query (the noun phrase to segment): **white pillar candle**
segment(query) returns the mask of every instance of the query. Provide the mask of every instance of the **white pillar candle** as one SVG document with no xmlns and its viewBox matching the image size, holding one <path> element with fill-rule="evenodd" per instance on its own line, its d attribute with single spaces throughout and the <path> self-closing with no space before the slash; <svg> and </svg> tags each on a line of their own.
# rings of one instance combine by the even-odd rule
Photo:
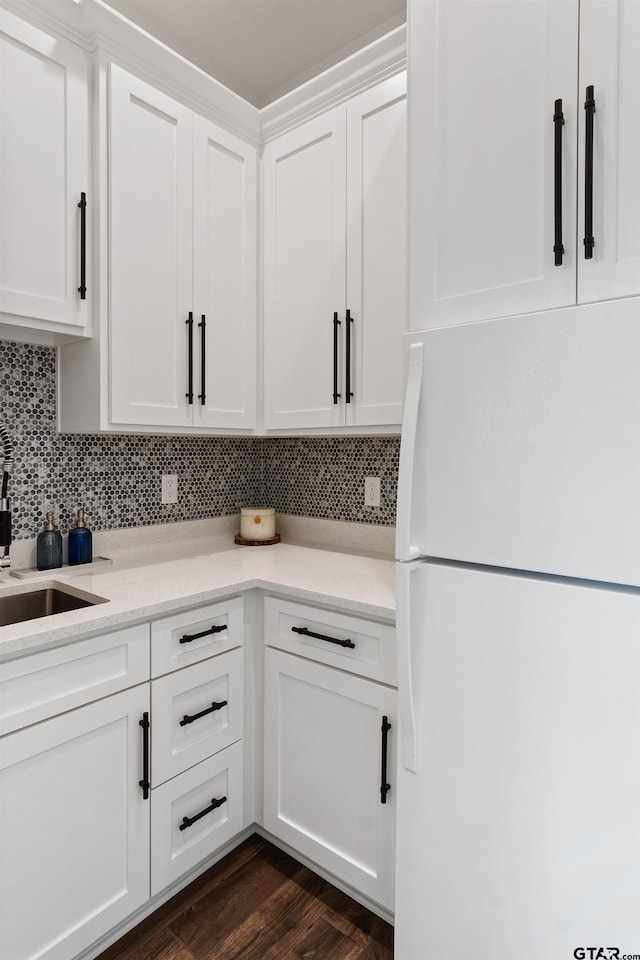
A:
<svg viewBox="0 0 640 960">
<path fill-rule="evenodd" d="M 275 509 L 271 507 L 259 506 L 254 507 L 245 507 L 241 508 L 241 535 L 244 539 L 253 540 L 264 540 L 273 538 L 275 535 Z"/>
</svg>

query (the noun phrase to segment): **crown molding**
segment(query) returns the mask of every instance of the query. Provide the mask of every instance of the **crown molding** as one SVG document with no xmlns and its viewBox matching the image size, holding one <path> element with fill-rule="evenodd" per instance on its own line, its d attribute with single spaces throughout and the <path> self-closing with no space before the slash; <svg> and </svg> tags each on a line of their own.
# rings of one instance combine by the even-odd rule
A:
<svg viewBox="0 0 640 960">
<path fill-rule="evenodd" d="M 89 55 L 99 50 L 124 67 L 196 112 L 255 145 L 261 144 L 261 121 L 258 109 L 168 47 L 123 17 L 112 8 L 97 0 L 0 0 L 0 5 L 33 24 L 84 49 Z"/>
<path fill-rule="evenodd" d="M 100 0 L 0 0 L 0 6 L 54 35 L 80 47 L 90 54 L 98 51 L 193 110 L 256 146 L 263 144 L 296 126 L 323 113 L 376 84 L 407 69 L 407 25 L 398 27 L 260 110 L 168 47 L 129 21 Z"/>
<path fill-rule="evenodd" d="M 406 25 L 402 25 L 265 107 L 260 112 L 262 127 L 263 142 L 268 142 L 290 129 L 320 114 L 380 82 L 405 70 L 407 63 L 407 34 Z"/>
</svg>

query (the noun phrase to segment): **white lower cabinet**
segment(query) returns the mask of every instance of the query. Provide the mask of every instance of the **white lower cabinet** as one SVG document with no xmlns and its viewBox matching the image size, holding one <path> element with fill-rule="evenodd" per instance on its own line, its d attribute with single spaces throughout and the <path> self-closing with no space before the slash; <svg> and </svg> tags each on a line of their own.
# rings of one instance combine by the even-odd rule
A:
<svg viewBox="0 0 640 960">
<path fill-rule="evenodd" d="M 149 709 L 149 685 L 143 684 L 3 737 L 0 746 L 0 955 L 7 960 L 70 960 L 141 906 L 149 897 L 149 805 L 138 782 L 143 776 L 143 732 L 139 721 Z"/>
<path fill-rule="evenodd" d="M 152 782 L 156 785 L 180 773 L 241 738 L 243 715 L 243 651 L 238 649 L 152 681 L 151 688 L 153 729 L 152 748 Z"/>
<path fill-rule="evenodd" d="M 243 749 L 240 741 L 156 788 L 152 792 L 151 849 L 151 895 L 155 895 L 240 832 L 243 826 Z"/>
<path fill-rule="evenodd" d="M 366 897 L 389 910 L 394 910 L 395 790 L 394 784 L 396 720 L 396 692 L 390 687 L 277 650 L 265 650 L 264 781 L 264 826 L 268 831 Z"/>
</svg>

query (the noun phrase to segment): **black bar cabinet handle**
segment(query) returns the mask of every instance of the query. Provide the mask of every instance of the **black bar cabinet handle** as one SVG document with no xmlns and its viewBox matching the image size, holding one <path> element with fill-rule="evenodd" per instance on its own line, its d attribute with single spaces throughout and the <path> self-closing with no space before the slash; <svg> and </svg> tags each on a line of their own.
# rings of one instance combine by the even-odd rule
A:
<svg viewBox="0 0 640 960">
<path fill-rule="evenodd" d="M 149 799 L 149 793 L 150 784 L 149 773 L 149 731 L 150 725 L 148 712 L 144 712 L 142 720 L 138 722 L 143 731 L 143 778 L 139 781 L 139 785 L 142 789 L 143 795 L 143 799 Z"/>
<path fill-rule="evenodd" d="M 220 806 L 227 801 L 227 796 L 220 798 L 212 798 L 211 805 L 192 817 L 184 816 L 183 815 L 182 822 L 179 826 L 179 830 L 182 831 L 193 825 L 196 822 Z"/>
<path fill-rule="evenodd" d="M 180 726 L 184 726 L 193 722 L 211 713 L 221 709 L 228 704 L 227 700 L 219 702 L 212 702 L 211 706 L 194 715 L 184 715 L 180 722 Z"/>
<path fill-rule="evenodd" d="M 388 733 L 392 725 L 388 722 L 388 718 L 385 714 L 382 718 L 382 724 L 381 729 L 382 735 L 381 758 L 381 780 L 380 793 L 381 797 L 380 802 L 385 805 L 387 794 L 390 789 L 390 785 L 387 781 L 387 761 Z"/>
<path fill-rule="evenodd" d="M 333 334 L 333 404 L 337 405 L 341 395 L 338 391 L 338 342 L 339 332 L 338 328 L 341 324 L 338 318 L 338 313 L 334 311 L 333 318 L 333 325 L 334 329 Z"/>
<path fill-rule="evenodd" d="M 351 325 L 354 321 L 352 317 L 349 309 L 346 309 L 346 372 L 345 395 L 345 403 L 351 403 L 351 399 L 354 395 L 351 389 Z"/>
<path fill-rule="evenodd" d="M 206 359 L 205 355 L 206 347 L 206 321 L 204 313 L 201 317 L 201 321 L 198 325 L 201 331 L 201 392 L 198 396 L 202 405 L 205 405 L 206 395 Z"/>
<path fill-rule="evenodd" d="M 187 319 L 185 322 L 188 329 L 188 391 L 185 395 L 189 404 L 193 404 L 193 312 L 190 311 Z"/>
<path fill-rule="evenodd" d="M 203 637 L 221 632 L 227 629 L 227 624 L 220 625 L 213 625 L 208 629 L 192 635 L 184 635 L 179 638 L 179 644 L 186 644 Z"/>
<path fill-rule="evenodd" d="M 593 85 L 586 86 L 586 97 L 584 107 L 586 113 L 585 118 L 585 220 L 584 255 L 585 259 L 592 259 L 595 242 L 593 234 L 593 170 L 594 148 L 594 115 L 596 110 Z"/>
<path fill-rule="evenodd" d="M 87 204 L 85 192 L 81 192 L 81 199 L 78 204 L 81 212 L 80 221 L 80 285 L 77 289 L 80 294 L 80 299 L 85 301 L 87 288 L 86 285 L 86 210 Z"/>
<path fill-rule="evenodd" d="M 560 266 L 563 262 L 564 247 L 562 237 L 562 128 L 564 124 L 563 106 L 562 99 L 555 99 L 553 120 L 554 124 L 554 244 L 555 266 Z"/>
<path fill-rule="evenodd" d="M 310 631 L 307 627 L 295 627 L 295 626 L 290 629 L 298 634 L 319 639 L 328 642 L 347 648 L 354 649 L 356 645 L 349 639 L 342 640 Z"/>
</svg>

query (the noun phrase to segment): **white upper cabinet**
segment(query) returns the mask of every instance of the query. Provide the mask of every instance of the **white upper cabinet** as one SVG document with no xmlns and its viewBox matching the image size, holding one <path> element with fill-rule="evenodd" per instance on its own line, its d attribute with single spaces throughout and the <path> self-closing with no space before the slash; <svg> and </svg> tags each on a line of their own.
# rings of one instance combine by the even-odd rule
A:
<svg viewBox="0 0 640 960">
<path fill-rule="evenodd" d="M 580 76 L 578 108 L 580 123 L 579 152 L 578 301 L 582 303 L 640 294 L 640 179 L 640 127 L 638 123 L 638 99 L 640 94 L 640 5 L 634 0 L 580 0 Z M 592 86 L 595 111 L 592 115 L 593 129 L 593 187 L 584 179 L 591 152 L 587 143 L 587 112 L 584 108 L 587 88 Z M 585 259 L 585 206 L 588 194 L 592 194 L 592 259 Z"/>
<path fill-rule="evenodd" d="M 640 294 L 640 187 L 637 174 L 640 163 L 640 135 L 636 106 L 640 89 L 640 5 L 634 0 L 548 0 L 506 3 L 501 0 L 411 0 L 409 7 L 410 119 L 410 173 L 412 188 L 410 223 L 410 326 L 422 329 Z"/>
<path fill-rule="evenodd" d="M 203 427 L 250 428 L 255 427 L 256 335 L 256 314 L 257 174 L 255 149 L 201 117 L 194 115 L 194 287 L 193 300 L 197 310 L 193 323 L 202 324 L 204 314 L 205 326 L 199 328 L 200 367 L 195 380 L 198 389 L 194 398 L 194 425 Z"/>
<path fill-rule="evenodd" d="M 402 418 L 402 335 L 407 327 L 407 156 L 406 75 L 402 74 L 361 94 L 347 105 L 347 280 L 346 305 L 353 319 L 350 338 L 351 350 L 344 363 L 350 363 L 351 397 L 345 396 L 347 425 L 399 424 Z"/>
<path fill-rule="evenodd" d="M 327 113 L 268 143 L 264 153 L 264 262 L 265 425 L 266 429 L 323 428 L 401 423 L 401 334 L 406 328 L 406 81 L 403 73 L 380 84 Z"/>
<path fill-rule="evenodd" d="M 491 0 L 412 0 L 409 17 L 411 211 L 409 219 L 411 268 L 410 295 L 410 324 L 417 329 L 567 305 L 575 302 L 576 87 L 578 48 L 578 0 L 542 0 L 532 3 Z M 564 254 L 561 267 L 554 264 L 554 115 L 558 98 L 563 110 L 561 175 Z"/>
<path fill-rule="evenodd" d="M 111 64 L 109 112 L 109 249 L 111 400 L 111 420 L 118 424 L 143 424 L 161 427 L 248 428 L 255 426 L 256 208 L 256 150 L 117 66 Z"/>
<path fill-rule="evenodd" d="M 111 417 L 114 422 L 177 426 L 188 423 L 188 314 L 193 311 L 192 248 L 192 113 L 187 108 L 112 64 L 110 72 L 109 127 L 109 234 Z"/>
<path fill-rule="evenodd" d="M 346 181 L 345 177 L 346 137 L 344 108 L 336 108 L 266 145 L 264 153 L 264 224 L 265 428 L 330 427 L 344 424 L 344 409 L 333 396 L 338 393 L 338 368 L 343 356 L 338 347 L 339 321 L 344 321 L 345 272 Z"/>
<path fill-rule="evenodd" d="M 88 72 L 87 58 L 81 50 L 18 19 L 5 10 L 0 10 L 0 332 L 4 335 L 55 343 L 56 337 L 83 337 L 88 320 L 88 220 L 94 199 L 89 195 Z M 23 336 L 28 331 L 39 331 L 32 338 Z"/>
</svg>

